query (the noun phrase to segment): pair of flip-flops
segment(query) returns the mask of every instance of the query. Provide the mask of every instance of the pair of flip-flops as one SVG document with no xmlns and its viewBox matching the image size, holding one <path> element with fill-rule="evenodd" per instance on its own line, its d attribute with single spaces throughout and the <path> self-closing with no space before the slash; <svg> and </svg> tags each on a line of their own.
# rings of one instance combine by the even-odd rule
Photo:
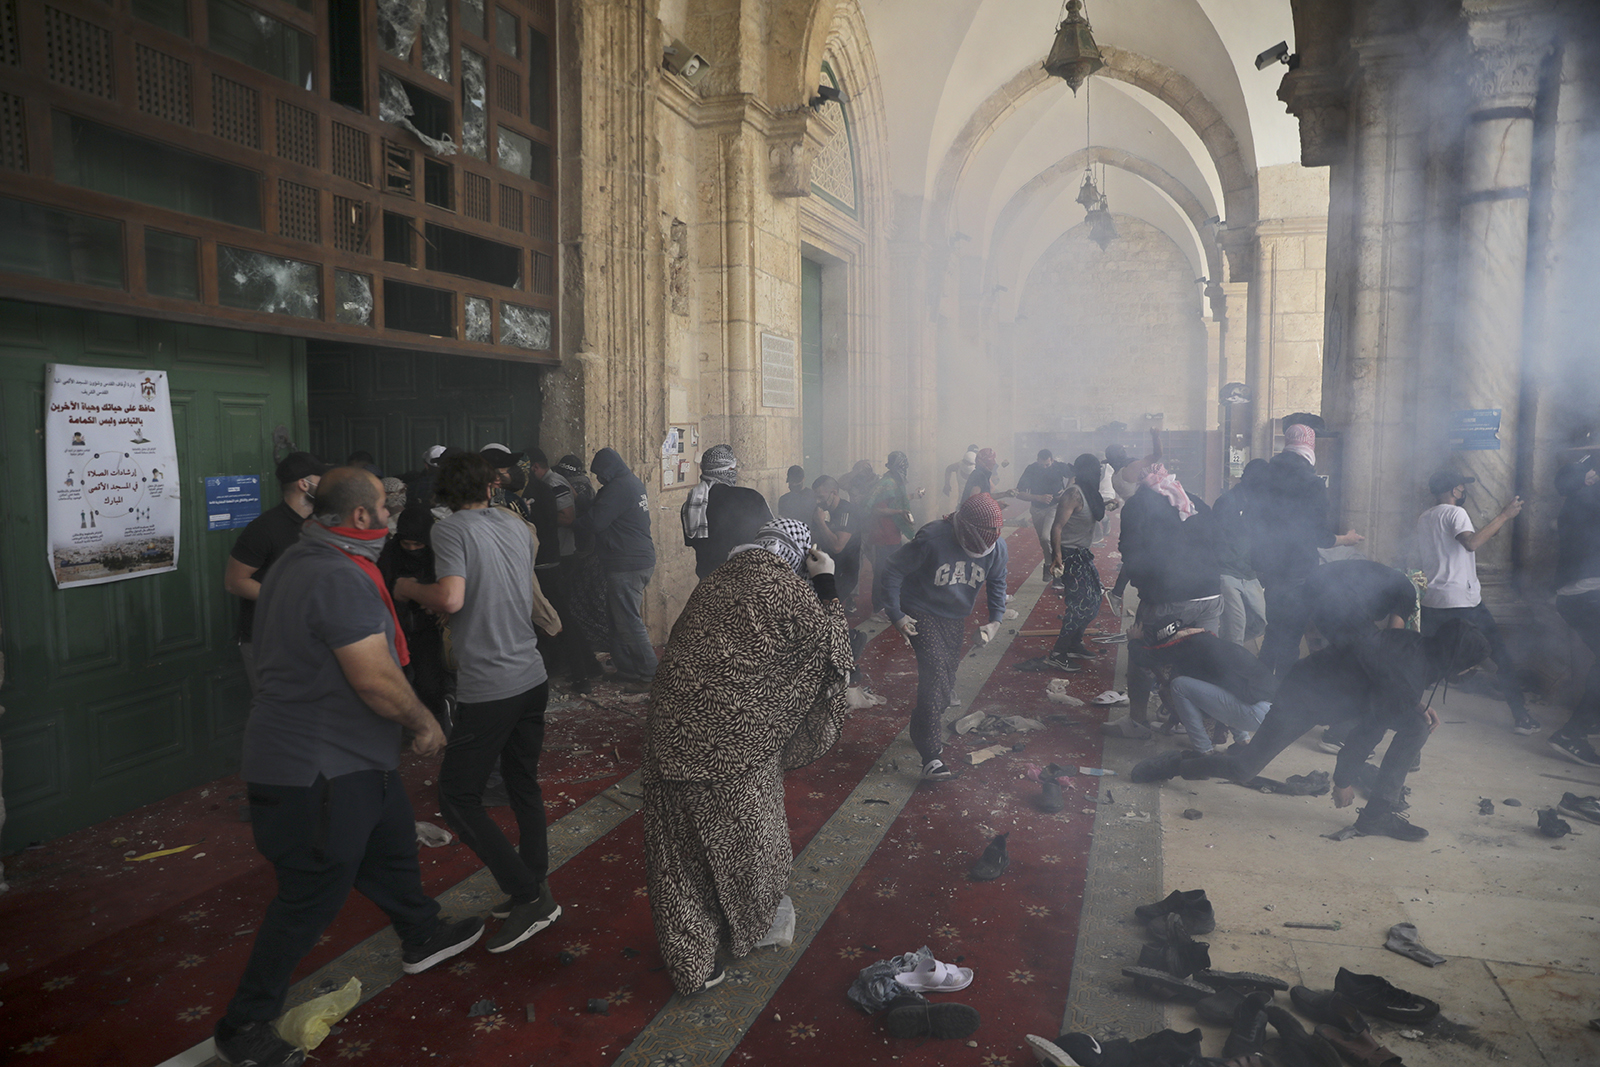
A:
<svg viewBox="0 0 1600 1067">
<path fill-rule="evenodd" d="M 920 960 L 916 969 L 895 975 L 896 983 L 907 989 L 922 993 L 959 991 L 967 988 L 973 980 L 974 974 L 972 969 L 944 963 L 930 957 Z"/>
<path fill-rule="evenodd" d="M 1110 706 L 1128 703 L 1129 699 L 1126 693 L 1107 689 L 1091 699 L 1091 703 L 1103 706 Z"/>
</svg>

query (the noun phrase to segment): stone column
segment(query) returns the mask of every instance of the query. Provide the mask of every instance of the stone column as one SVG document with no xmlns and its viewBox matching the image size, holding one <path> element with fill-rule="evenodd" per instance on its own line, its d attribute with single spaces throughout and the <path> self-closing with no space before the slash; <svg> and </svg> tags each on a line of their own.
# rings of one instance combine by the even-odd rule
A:
<svg viewBox="0 0 1600 1067">
<path fill-rule="evenodd" d="M 1396 493 L 1394 458 L 1409 455 L 1416 398 L 1411 390 L 1418 328 L 1422 235 L 1426 206 L 1423 180 L 1427 114 L 1419 102 L 1425 97 L 1427 74 L 1421 68 L 1422 50 L 1408 34 L 1379 34 L 1352 42 L 1361 62 L 1352 101 L 1349 162 L 1335 166 L 1330 193 L 1348 202 L 1330 208 L 1330 245 L 1338 244 L 1350 261 L 1328 279 L 1324 391 L 1328 429 L 1342 433 L 1341 455 L 1326 465 L 1338 471 L 1338 525 L 1365 533 L 1371 558 L 1393 559 L 1415 520 L 1414 495 Z M 1333 219 L 1349 229 L 1336 243 Z"/>
<path fill-rule="evenodd" d="M 1462 164 L 1455 391 L 1451 399 L 1455 409 L 1498 409 L 1501 414 L 1499 451 L 1462 451 L 1453 458 L 1479 481 L 1470 494 L 1476 509 L 1486 519 L 1519 493 L 1531 495 L 1532 487 L 1519 484 L 1517 449 L 1523 370 L 1524 309 L 1528 256 L 1529 192 L 1532 169 L 1534 109 L 1541 64 L 1552 48 L 1548 39 L 1540 39 L 1526 19 L 1528 4 L 1480 0 L 1466 4 L 1471 100 Z M 1487 602 L 1507 600 L 1513 537 L 1504 534 L 1489 541 L 1477 551 L 1477 569 Z"/>
</svg>

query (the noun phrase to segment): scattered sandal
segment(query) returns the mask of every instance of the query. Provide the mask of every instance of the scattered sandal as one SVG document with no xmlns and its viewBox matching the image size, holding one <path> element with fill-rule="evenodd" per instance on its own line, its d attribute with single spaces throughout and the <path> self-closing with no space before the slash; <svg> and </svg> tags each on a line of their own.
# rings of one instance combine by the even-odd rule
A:
<svg viewBox="0 0 1600 1067">
<path fill-rule="evenodd" d="M 1093 697 L 1091 702 L 1097 705 L 1108 706 L 1128 703 L 1129 698 L 1126 693 L 1108 689 Z"/>
<path fill-rule="evenodd" d="M 895 975 L 896 982 L 905 988 L 924 993 L 935 992 L 951 992 L 963 990 L 971 984 L 974 974 L 973 969 L 942 963 L 928 956 L 920 961 L 914 970 Z"/>
</svg>

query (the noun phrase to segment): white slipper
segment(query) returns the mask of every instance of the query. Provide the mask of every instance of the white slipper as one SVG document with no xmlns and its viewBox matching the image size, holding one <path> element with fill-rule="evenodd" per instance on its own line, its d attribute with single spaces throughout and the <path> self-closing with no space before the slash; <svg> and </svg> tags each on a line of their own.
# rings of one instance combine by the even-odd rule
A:
<svg viewBox="0 0 1600 1067">
<path fill-rule="evenodd" d="M 906 988 L 924 993 L 960 991 L 968 987 L 973 979 L 973 969 L 942 963 L 930 957 L 920 961 L 916 969 L 895 975 L 897 983 Z"/>
<path fill-rule="evenodd" d="M 1039 1063 L 1048 1067 L 1079 1067 L 1078 1062 L 1053 1042 L 1037 1035 L 1027 1034 L 1025 1040 L 1035 1054 Z"/>
<path fill-rule="evenodd" d="M 1107 690 L 1092 698 L 1091 702 L 1097 705 L 1107 706 L 1128 703 L 1128 696 L 1124 693 L 1112 690 Z"/>
</svg>

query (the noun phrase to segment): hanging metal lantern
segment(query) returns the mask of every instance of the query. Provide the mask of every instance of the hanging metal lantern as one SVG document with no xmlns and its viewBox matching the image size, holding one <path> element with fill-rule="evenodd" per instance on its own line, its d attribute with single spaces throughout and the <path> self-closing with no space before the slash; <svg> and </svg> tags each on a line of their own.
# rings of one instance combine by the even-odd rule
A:
<svg viewBox="0 0 1600 1067">
<path fill-rule="evenodd" d="M 1075 94 L 1087 78 L 1103 66 L 1103 57 L 1094 39 L 1090 25 L 1083 13 L 1081 0 L 1067 0 L 1064 19 L 1059 25 L 1053 46 L 1043 67 L 1048 75 L 1063 78 Z"/>
<path fill-rule="evenodd" d="M 1103 198 L 1095 184 L 1091 172 L 1086 171 L 1080 190 L 1076 197 L 1076 201 L 1087 210 L 1091 210 L 1101 202 Z"/>
<path fill-rule="evenodd" d="M 1103 196 L 1100 205 L 1088 211 L 1085 219 L 1088 229 L 1088 236 L 1104 251 L 1110 242 L 1118 237 L 1112 216 Z"/>
</svg>

